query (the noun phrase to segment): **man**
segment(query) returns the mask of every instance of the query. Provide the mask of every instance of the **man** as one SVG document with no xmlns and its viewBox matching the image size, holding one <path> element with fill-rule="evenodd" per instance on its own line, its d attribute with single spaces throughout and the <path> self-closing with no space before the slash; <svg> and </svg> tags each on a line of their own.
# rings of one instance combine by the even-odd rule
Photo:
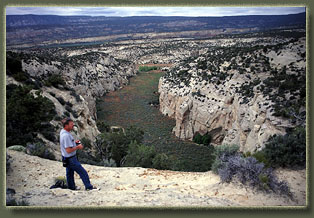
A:
<svg viewBox="0 0 314 218">
<path fill-rule="evenodd" d="M 66 175 L 68 188 L 72 190 L 77 190 L 77 187 L 75 185 L 74 176 L 74 172 L 78 173 L 84 184 L 86 190 L 90 190 L 97 189 L 97 188 L 91 185 L 89 177 L 86 171 L 77 159 L 76 154 L 76 150 L 80 149 L 82 150 L 83 149 L 83 145 L 78 141 L 75 142 L 73 137 L 70 132 L 72 129 L 73 131 L 74 123 L 70 118 L 66 118 L 62 120 L 63 128 L 60 133 L 60 144 L 62 157 L 62 161 L 67 164 L 66 165 Z"/>
</svg>

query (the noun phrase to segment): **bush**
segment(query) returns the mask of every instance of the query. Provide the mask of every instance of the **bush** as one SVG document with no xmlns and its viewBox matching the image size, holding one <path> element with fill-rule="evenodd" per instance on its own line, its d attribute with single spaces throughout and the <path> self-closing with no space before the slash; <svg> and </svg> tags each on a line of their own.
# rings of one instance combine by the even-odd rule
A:
<svg viewBox="0 0 314 218">
<path fill-rule="evenodd" d="M 133 126 L 128 126 L 130 127 L 127 127 L 125 131 L 125 135 L 126 137 L 129 142 L 135 141 L 139 143 L 143 141 L 144 137 L 144 131 L 137 127 Z"/>
<path fill-rule="evenodd" d="M 84 148 L 88 148 L 91 149 L 92 145 L 92 143 L 90 139 L 83 137 L 81 140 L 82 145 L 83 143 Z"/>
<path fill-rule="evenodd" d="M 15 145 L 17 144 L 24 145 L 28 142 L 33 142 L 36 136 L 36 132 L 40 132 L 42 127 L 42 123 L 51 121 L 56 114 L 55 107 L 53 103 L 47 98 L 40 95 L 38 97 L 34 97 L 30 92 L 31 88 L 27 86 L 18 86 L 11 84 L 6 86 L 6 113 L 6 134 L 7 146 Z"/>
<path fill-rule="evenodd" d="M 268 142 L 267 142 L 263 151 L 266 157 L 270 161 L 271 166 L 276 167 L 293 167 L 298 166 L 305 167 L 306 163 L 306 132 L 304 127 L 298 127 L 293 130 L 282 136 L 278 136 L 276 135 L 270 138 Z"/>
<path fill-rule="evenodd" d="M 220 158 L 222 155 L 227 156 L 232 156 L 238 153 L 239 149 L 239 146 L 237 145 L 229 145 L 225 144 L 223 145 L 222 145 L 215 147 L 214 154 L 215 159 L 211 167 L 211 169 L 214 173 L 218 174 L 218 169 L 222 167 L 223 167 L 223 163 L 221 159 Z"/>
<path fill-rule="evenodd" d="M 127 154 L 125 158 L 125 162 L 124 162 L 123 166 L 130 167 L 138 167 L 151 168 L 153 164 L 153 160 L 156 155 L 155 147 L 153 146 L 148 146 L 141 144 L 139 144 L 135 141 L 134 141 L 129 144 L 129 148 Z"/>
<path fill-rule="evenodd" d="M 257 152 L 256 152 L 252 154 L 249 152 L 248 151 L 245 155 L 244 153 L 244 157 L 253 157 L 259 162 L 263 163 L 265 166 L 265 167 L 269 168 L 267 167 L 271 167 L 271 165 L 268 158 L 267 159 L 266 155 L 264 151 L 259 151 Z"/>
<path fill-rule="evenodd" d="M 100 156 L 101 156 L 103 160 L 108 160 L 113 159 L 116 163 L 119 168 L 121 165 L 121 161 L 123 161 L 125 157 L 128 153 L 129 148 L 129 144 L 133 141 L 135 141 L 138 143 L 142 143 L 144 133 L 141 129 L 131 126 L 125 130 L 125 132 L 121 131 L 117 132 L 110 133 L 112 132 L 104 132 L 96 137 L 96 140 L 95 145 L 97 149 Z"/>
<path fill-rule="evenodd" d="M 128 147 L 129 142 L 128 141 L 123 133 L 123 132 L 112 133 L 108 132 L 104 132 L 96 137 L 96 140 L 95 145 L 97 149 L 98 153 L 102 158 L 104 160 L 108 160 L 109 162 L 112 158 L 116 163 L 119 168 L 120 164 L 120 163 L 123 158 L 127 153 Z"/>
<path fill-rule="evenodd" d="M 172 169 L 175 165 L 175 161 L 173 157 L 174 156 L 170 156 L 170 157 L 164 153 L 159 153 L 153 158 L 152 163 L 152 168 L 158 169 L 161 170 L 168 170 Z"/>
<path fill-rule="evenodd" d="M 23 71 L 22 67 L 22 63 L 20 59 L 17 57 L 11 57 L 11 56 L 7 54 L 6 61 L 6 74 L 13 77 L 16 81 L 22 82 L 26 82 L 30 77 L 29 74 L 24 71 Z"/>
<path fill-rule="evenodd" d="M 101 121 L 97 121 L 96 124 L 98 128 L 98 130 L 102 133 L 111 131 L 110 130 L 110 126 L 106 124 L 104 123 L 106 122 Z"/>
<path fill-rule="evenodd" d="M 38 142 L 36 143 L 28 143 L 26 147 L 26 153 L 31 155 L 36 156 L 47 159 L 54 160 L 55 160 L 55 155 L 49 150 L 45 144 Z"/>
<path fill-rule="evenodd" d="M 72 108 L 68 105 L 65 105 L 65 109 L 69 112 L 71 113 L 72 112 Z"/>
<path fill-rule="evenodd" d="M 64 80 L 61 75 L 52 74 L 54 75 L 50 75 L 47 80 L 44 81 L 45 85 L 50 87 L 51 86 L 55 87 L 56 88 L 60 87 L 58 86 L 60 85 L 65 86 L 66 84 Z"/>
<path fill-rule="evenodd" d="M 263 163 L 259 163 L 256 159 L 252 157 L 244 158 L 239 154 L 229 156 L 223 155 L 219 157 L 223 164 L 218 169 L 218 173 L 223 183 L 224 182 L 231 182 L 231 180 L 235 178 L 243 184 L 248 185 L 254 188 L 268 192 L 273 191 L 280 194 L 291 195 L 288 185 L 284 181 L 279 182 L 276 177 L 275 177 L 271 168 L 265 168 Z"/>
<path fill-rule="evenodd" d="M 60 96 L 61 97 L 56 97 L 56 99 L 61 103 L 59 104 L 65 105 L 66 103 L 64 99 Z"/>
<path fill-rule="evenodd" d="M 7 148 L 10 150 L 12 150 L 20 152 L 25 152 L 26 150 L 26 148 L 24 146 L 20 145 L 14 145 Z"/>
<path fill-rule="evenodd" d="M 139 72 L 147 72 L 153 70 L 157 70 L 158 68 L 159 67 L 153 66 L 149 67 L 151 66 L 139 66 Z"/>
<path fill-rule="evenodd" d="M 71 90 L 70 94 L 71 96 L 72 94 L 73 98 L 74 96 L 77 102 L 81 102 L 82 101 L 79 95 L 73 90 Z"/>
<path fill-rule="evenodd" d="M 216 152 L 216 159 L 212 167 L 214 173 L 218 174 L 222 182 L 230 182 L 235 179 L 243 184 L 248 185 L 254 188 L 267 192 L 272 191 L 276 193 L 283 194 L 291 195 L 288 185 L 284 182 L 279 182 L 276 177 L 275 177 L 271 168 L 265 168 L 264 164 L 259 162 L 253 157 L 244 157 L 239 153 L 237 152 L 239 147 L 235 145 L 232 146 L 225 145 L 217 147 Z"/>
<path fill-rule="evenodd" d="M 99 166 L 103 166 L 104 164 L 102 159 L 101 158 L 101 157 L 91 155 L 89 151 L 88 153 L 88 149 L 83 149 L 85 150 L 77 150 L 76 154 L 77 156 L 77 157 L 81 163 L 86 164 L 94 165 Z"/>
<path fill-rule="evenodd" d="M 57 142 L 57 139 L 55 134 L 57 134 L 55 132 L 47 131 L 41 131 L 42 135 L 48 140 L 52 142 Z"/>
<path fill-rule="evenodd" d="M 193 142 L 197 143 L 198 144 L 208 145 L 207 146 L 211 143 L 211 137 L 208 132 L 207 134 L 206 132 L 206 134 L 202 136 L 200 133 L 196 133 L 196 134 L 193 138 Z"/>
</svg>

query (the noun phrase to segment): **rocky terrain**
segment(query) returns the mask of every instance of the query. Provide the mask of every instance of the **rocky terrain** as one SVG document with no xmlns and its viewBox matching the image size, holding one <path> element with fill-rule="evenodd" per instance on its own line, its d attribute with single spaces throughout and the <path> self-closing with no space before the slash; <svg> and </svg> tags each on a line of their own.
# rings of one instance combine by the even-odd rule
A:
<svg viewBox="0 0 314 218">
<path fill-rule="evenodd" d="M 160 80 L 159 84 L 160 102 L 160 109 L 162 113 L 176 119 L 176 125 L 173 130 L 176 136 L 182 139 L 192 139 L 198 132 L 202 135 L 208 133 L 212 136 L 213 144 L 238 144 L 243 152 L 249 151 L 253 152 L 262 148 L 269 137 L 275 134 L 283 135 L 286 129 L 305 124 L 305 38 L 294 39 L 288 38 L 283 39 L 264 37 L 253 37 L 246 39 L 233 39 L 211 40 L 206 41 L 208 47 L 198 56 L 188 58 L 179 63 L 164 76 Z"/>
<path fill-rule="evenodd" d="M 138 67 L 143 64 L 158 64 L 166 66 L 159 70 L 166 73 L 159 80 L 159 102 L 154 103 L 164 115 L 175 119 L 177 125 L 172 129 L 175 136 L 184 140 L 192 140 L 196 134 L 209 134 L 211 138 L 211 145 L 238 144 L 241 152 L 254 152 L 262 149 L 267 141 L 275 134 L 282 135 L 298 126 L 304 127 L 306 122 L 306 44 L 304 20 L 290 23 L 287 28 L 275 29 L 271 31 L 257 32 L 259 28 L 253 25 L 235 29 L 222 26 L 217 30 L 200 28 L 207 26 L 199 20 L 187 24 L 199 26 L 200 36 L 194 29 L 186 29 L 187 22 L 176 21 L 163 24 L 159 32 L 150 32 L 154 24 L 141 32 L 128 32 L 118 36 L 97 33 L 82 37 L 64 36 L 46 41 L 49 36 L 56 35 L 53 31 L 48 36 L 39 28 L 40 37 L 36 39 L 32 31 L 28 32 L 29 26 L 38 25 L 34 20 L 24 26 L 18 19 L 9 22 L 7 30 L 8 38 L 6 86 L 7 84 L 7 107 L 12 106 L 16 111 L 7 111 L 7 117 L 12 115 L 15 123 L 7 124 L 7 133 L 19 133 L 15 126 L 20 123 L 20 118 L 13 115 L 21 109 L 14 107 L 14 100 L 19 101 L 22 94 L 29 93 L 22 101 L 29 102 L 28 108 L 37 109 L 36 103 L 42 103 L 38 116 L 44 114 L 47 122 L 39 122 L 35 132 L 25 130 L 27 137 L 39 139 L 53 151 L 58 161 L 60 157 L 58 138 L 58 132 L 61 128 L 60 120 L 66 116 L 74 119 L 76 124 L 73 134 L 76 139 L 88 139 L 92 144 L 100 132 L 97 126 L 97 99 L 105 94 L 122 88 L 128 84 L 130 77 L 137 75 Z M 83 190 L 74 192 L 66 189 L 48 189 L 54 183 L 54 179 L 65 174 L 61 162 L 43 159 L 8 149 L 9 165 L 6 176 L 7 196 L 26 201 L 32 206 L 186 206 L 208 207 L 217 206 L 306 206 L 306 171 L 277 168 L 275 172 L 279 179 L 287 181 L 293 195 L 293 199 L 271 193 L 266 194 L 236 183 L 221 183 L 219 176 L 211 171 L 203 172 L 186 172 L 164 171 L 135 167 L 110 168 L 101 166 L 84 165 L 88 172 L 94 185 L 102 189 L 98 191 L 87 192 Z M 185 28 L 182 32 L 162 32 L 163 28 L 177 27 L 181 25 Z M 35 39 L 21 44 L 21 35 Z M 84 27 L 72 25 L 71 34 Z M 73 18 L 72 23 L 81 22 L 83 18 Z M 76 174 L 77 185 L 83 187 L 82 183 Z M 33 111 L 27 111 L 25 106 L 25 118 Z M 10 145 L 20 144 L 26 148 L 26 143 L 15 143 Z M 59 25 L 55 30 L 63 32 Z M 33 121 L 37 119 L 36 115 L 32 114 Z M 116 22 L 116 30 L 120 27 Z M 302 19 L 306 14 L 300 14 Z M 23 50 L 22 47 L 32 47 Z M 100 27 L 96 25 L 91 29 Z M 120 41 L 107 41 L 117 39 Z"/>
<path fill-rule="evenodd" d="M 29 15 L 6 15 L 6 42 L 7 48 L 19 48 L 34 47 L 48 45 L 55 45 L 59 46 L 65 44 L 82 43 L 90 44 L 122 40 L 156 39 L 175 38 L 206 38 L 224 34 L 233 34 L 253 32 L 263 30 L 263 31 L 273 29 L 285 27 L 290 28 L 305 28 L 305 12 L 299 14 L 266 16 L 206 17 L 179 17 L 155 16 L 151 17 L 147 16 L 121 17 L 75 16 Z"/>
<path fill-rule="evenodd" d="M 92 184 L 101 189 L 98 191 L 85 191 L 82 182 L 77 174 L 75 174 L 76 184 L 82 188 L 78 191 L 74 191 L 59 188 L 53 189 L 49 188 L 55 184 L 55 178 L 65 176 L 65 170 L 62 166 L 62 163 L 28 155 L 22 152 L 7 150 L 10 157 L 10 167 L 7 172 L 6 181 L 7 195 L 7 199 L 13 198 L 18 202 L 22 201 L 27 202 L 28 206 L 61 207 L 164 207 L 172 208 L 187 207 L 193 208 L 210 207 L 221 207 L 258 206 L 262 207 L 267 206 L 306 206 L 306 183 L 305 170 L 298 170 L 278 169 L 276 172 L 279 178 L 287 181 L 293 194 L 293 198 L 278 195 L 271 193 L 264 193 L 236 183 L 221 183 L 218 175 L 215 174 L 210 171 L 201 173 L 186 172 L 164 171 L 135 167 L 137 168 L 112 168 L 83 165 L 89 174 Z"/>
<path fill-rule="evenodd" d="M 57 115 L 49 123 L 58 129 L 62 128 L 60 123 L 61 117 L 68 116 L 76 121 L 76 127 L 74 133 L 75 137 L 79 139 L 86 138 L 93 142 L 99 133 L 96 125 L 97 117 L 97 113 L 96 103 L 97 99 L 108 92 L 116 90 L 128 84 L 129 78 L 136 75 L 139 64 L 154 63 L 174 63 L 184 58 L 193 54 L 199 54 L 195 51 L 199 45 L 189 40 L 173 39 L 151 41 L 147 40 L 129 41 L 124 41 L 97 46 L 61 48 L 41 49 L 26 50 L 22 52 L 14 50 L 7 53 L 7 61 L 18 60 L 21 64 L 21 70 L 29 77 L 31 81 L 40 84 L 40 95 L 46 97 L 53 102 Z M 59 156 L 59 146 L 39 134 L 39 137 Z M 24 85 L 25 81 L 21 82 L 17 81 L 11 73 L 7 73 L 6 79 L 7 85 L 12 84 Z M 64 84 L 46 85 L 50 77 L 57 77 L 64 81 Z M 58 139 L 58 130 L 53 133 Z M 36 96 L 36 89 L 31 92 Z"/>
<path fill-rule="evenodd" d="M 305 43 L 304 30 L 299 30 L 287 30 L 274 32 L 256 33 L 205 40 L 179 39 L 134 40 L 122 41 L 96 46 L 81 46 L 26 50 L 22 52 L 14 50 L 8 53 L 7 58 L 17 58 L 21 61 L 23 71 L 29 75 L 33 81 L 44 81 L 52 75 L 60 76 L 65 82 L 64 86 L 50 86 L 44 85 L 41 89 L 42 95 L 48 98 L 54 103 L 58 117 L 67 115 L 77 120 L 77 128 L 75 133 L 79 139 L 85 137 L 93 141 L 95 137 L 99 132 L 96 126 L 96 99 L 107 92 L 116 90 L 127 84 L 130 77 L 136 75 L 138 64 L 154 63 L 159 64 L 172 64 L 162 70 L 168 71 L 161 79 L 159 85 L 160 101 L 160 112 L 177 120 L 173 131 L 178 138 L 192 140 L 196 133 L 204 134 L 209 133 L 214 144 L 239 144 L 242 151 L 255 151 L 261 149 L 270 136 L 277 134 L 284 134 L 287 128 L 293 128 L 298 125 L 305 125 Z M 13 77 L 7 74 L 7 84 L 18 83 Z M 54 126 L 61 128 L 58 119 L 50 121 Z M 49 144 L 53 147 L 54 143 L 44 140 Z"/>
<path fill-rule="evenodd" d="M 94 139 L 99 133 L 96 124 L 96 99 L 107 92 L 115 90 L 128 83 L 128 78 L 136 74 L 135 65 L 129 62 L 122 64 L 110 55 L 93 53 L 85 53 L 78 55 L 71 54 L 65 55 L 58 53 L 53 54 L 54 50 L 42 53 L 41 52 L 27 53 L 9 53 L 6 59 L 17 59 L 21 62 L 23 72 L 30 77 L 33 82 L 41 84 L 40 95 L 45 97 L 52 101 L 54 105 L 56 113 L 55 117 L 50 123 L 57 128 L 61 129 L 60 121 L 62 116 L 67 116 L 76 121 L 76 128 L 74 133 L 78 139 L 87 138 Z M 61 78 L 64 84 L 47 85 L 46 81 L 52 76 L 57 76 Z M 23 85 L 23 82 L 19 82 L 11 75 L 7 75 L 7 85 L 12 84 Z M 56 153 L 59 149 L 54 143 L 41 137 Z M 34 89 L 33 94 L 36 95 Z"/>
</svg>

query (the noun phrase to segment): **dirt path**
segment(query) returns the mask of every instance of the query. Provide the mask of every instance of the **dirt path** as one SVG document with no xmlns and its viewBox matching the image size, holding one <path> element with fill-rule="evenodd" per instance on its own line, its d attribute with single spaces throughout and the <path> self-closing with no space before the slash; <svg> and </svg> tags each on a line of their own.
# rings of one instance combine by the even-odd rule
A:
<svg viewBox="0 0 314 218">
<path fill-rule="evenodd" d="M 14 197 L 18 200 L 24 199 L 32 206 L 47 206 L 51 207 L 58 206 L 89 206 L 110 207 L 114 206 L 133 207 L 197 207 L 230 206 L 299 206 L 305 205 L 305 170 L 294 171 L 288 170 L 279 170 L 279 176 L 286 178 L 295 196 L 294 200 L 272 194 L 266 194 L 254 191 L 246 187 L 235 184 L 220 184 L 220 178 L 210 171 L 201 173 L 165 171 L 161 171 L 152 169 L 136 168 L 110 168 L 87 165 L 83 165 L 88 172 L 92 183 L 102 189 L 98 191 L 73 191 L 66 189 L 49 189 L 50 186 L 54 184 L 54 178 L 65 175 L 65 170 L 60 162 L 43 159 L 20 152 L 7 150 L 11 158 L 11 169 L 7 172 L 6 183 L 6 188 L 10 188 L 16 191 Z M 84 187 L 80 179 L 76 174 L 76 186 Z"/>
</svg>

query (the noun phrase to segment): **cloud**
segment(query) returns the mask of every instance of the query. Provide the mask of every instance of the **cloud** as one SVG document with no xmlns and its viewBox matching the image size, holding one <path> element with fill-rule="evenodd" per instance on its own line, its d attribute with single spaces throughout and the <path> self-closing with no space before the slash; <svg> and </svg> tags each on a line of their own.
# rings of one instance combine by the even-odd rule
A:
<svg viewBox="0 0 314 218">
<path fill-rule="evenodd" d="M 298 13 L 305 12 L 305 7 L 6 7 L 6 14 L 9 15 L 35 14 L 40 15 L 54 15 L 71 16 L 75 15 L 80 16 L 119 16 L 123 17 L 128 16 L 190 16 L 194 17 L 201 16 L 228 16 L 251 15 L 272 15 L 293 14 Z"/>
</svg>

